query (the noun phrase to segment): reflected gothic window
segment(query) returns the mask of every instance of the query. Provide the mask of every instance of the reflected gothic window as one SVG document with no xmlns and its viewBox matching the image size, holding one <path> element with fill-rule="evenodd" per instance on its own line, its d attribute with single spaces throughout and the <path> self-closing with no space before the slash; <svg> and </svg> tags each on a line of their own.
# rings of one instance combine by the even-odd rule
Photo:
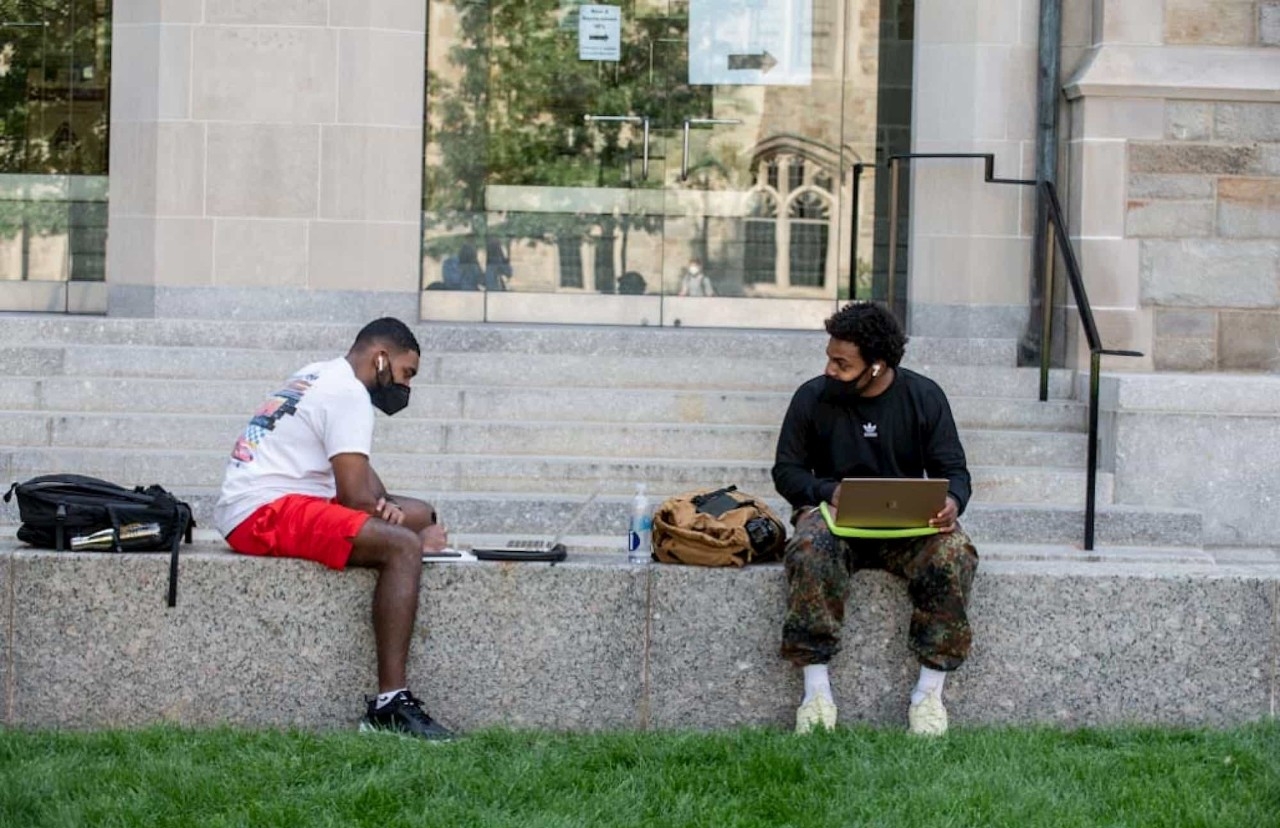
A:
<svg viewBox="0 0 1280 828">
<path fill-rule="evenodd" d="M 788 214 L 790 235 L 789 258 L 790 281 L 793 285 L 819 287 L 825 286 L 829 234 L 830 204 L 827 196 L 814 189 L 808 189 L 797 194 L 789 203 Z"/>
<path fill-rule="evenodd" d="M 792 192 L 803 186 L 805 173 L 805 163 L 803 159 L 799 158 L 793 158 L 788 168 L 788 182 L 787 191 Z"/>
<path fill-rule="evenodd" d="M 757 184 L 746 210 L 742 228 L 744 251 L 744 283 L 750 285 L 788 285 L 796 287 L 824 288 L 827 284 L 836 173 L 825 165 L 791 146 L 783 145 L 761 153 L 753 174 L 758 182 L 762 166 L 767 185 Z"/>
<path fill-rule="evenodd" d="M 771 193 L 759 191 L 752 194 L 745 219 L 744 284 L 777 284 L 777 221 L 778 209 L 777 198 Z"/>
</svg>

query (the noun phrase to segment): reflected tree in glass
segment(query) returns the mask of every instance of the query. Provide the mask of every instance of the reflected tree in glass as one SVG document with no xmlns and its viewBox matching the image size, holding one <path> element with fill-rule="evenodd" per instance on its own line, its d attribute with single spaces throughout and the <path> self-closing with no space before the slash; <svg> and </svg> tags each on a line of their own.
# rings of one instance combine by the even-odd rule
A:
<svg viewBox="0 0 1280 828">
<path fill-rule="evenodd" d="M 99 270 L 105 241 L 106 210 L 102 201 L 67 201 L 66 181 L 43 178 L 49 176 L 104 176 L 108 173 L 109 79 L 111 2 L 107 0 L 0 0 L 0 175 L 8 180 L 0 197 L 0 240 L 22 236 L 23 257 L 22 278 L 26 278 L 30 237 L 72 233 L 71 250 L 85 246 L 83 262 Z"/>
<path fill-rule="evenodd" d="M 424 209 L 428 226 L 444 231 L 427 244 L 426 253 L 439 256 L 457 249 L 464 241 L 474 244 L 494 231 L 510 240 L 541 241 L 557 245 L 562 251 L 588 236 L 621 237 L 624 269 L 627 233 L 659 230 L 662 216 L 543 213 L 513 213 L 503 217 L 500 231 L 492 226 L 484 205 L 487 185 L 581 187 L 661 188 L 662 175 L 641 179 L 639 124 L 585 124 L 584 115 L 647 114 L 653 130 L 677 127 L 685 117 L 707 117 L 711 107 L 709 87 L 690 87 L 687 82 L 687 21 L 685 16 L 636 18 L 624 3 L 620 62 L 580 61 L 574 7 L 559 0 L 454 0 L 459 26 L 448 55 L 452 71 L 428 73 L 428 143 L 433 149 L 425 166 Z M 611 290 L 613 283 L 610 260 L 597 262 L 597 284 Z"/>
</svg>

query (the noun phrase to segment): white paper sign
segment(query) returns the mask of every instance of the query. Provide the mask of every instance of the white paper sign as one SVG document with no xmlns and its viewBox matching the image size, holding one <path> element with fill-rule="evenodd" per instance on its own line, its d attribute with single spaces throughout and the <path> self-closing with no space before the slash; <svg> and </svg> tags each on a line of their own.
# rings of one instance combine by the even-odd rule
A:
<svg viewBox="0 0 1280 828">
<path fill-rule="evenodd" d="M 813 27 L 812 0 L 689 0 L 689 84 L 776 85 L 809 85 L 812 75 Z"/>
<path fill-rule="evenodd" d="M 621 12 L 620 7 L 609 5 L 582 5 L 579 10 L 579 60 L 620 61 L 620 34 Z"/>
</svg>

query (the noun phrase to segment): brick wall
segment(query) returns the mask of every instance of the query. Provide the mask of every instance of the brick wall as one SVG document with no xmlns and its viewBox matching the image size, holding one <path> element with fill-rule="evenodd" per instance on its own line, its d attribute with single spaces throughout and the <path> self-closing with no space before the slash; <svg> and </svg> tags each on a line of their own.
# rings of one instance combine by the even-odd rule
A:
<svg viewBox="0 0 1280 828">
<path fill-rule="evenodd" d="M 1141 300 L 1155 310 L 1154 367 L 1169 370 L 1280 370 L 1280 103 L 1170 101 L 1165 104 L 1165 139 L 1128 143 L 1128 186 L 1125 222 L 1125 236 L 1140 240 Z"/>
</svg>

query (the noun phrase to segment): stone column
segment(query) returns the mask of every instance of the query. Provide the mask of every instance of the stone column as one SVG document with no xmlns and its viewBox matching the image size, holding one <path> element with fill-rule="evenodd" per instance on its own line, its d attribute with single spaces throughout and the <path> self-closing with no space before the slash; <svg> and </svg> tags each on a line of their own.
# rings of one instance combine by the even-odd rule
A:
<svg viewBox="0 0 1280 828">
<path fill-rule="evenodd" d="M 912 166 L 909 284 L 910 330 L 917 335 L 1019 337 L 1028 318 L 1031 229 L 1034 202 L 1032 188 L 984 184 L 981 161 L 913 161 Z M 1034 173 L 1038 0 L 917 0 L 915 11 L 915 81 L 912 122 L 915 153 L 995 153 L 997 177 L 1031 178 Z"/>
<path fill-rule="evenodd" d="M 1151 338 L 1152 314 L 1141 307 L 1138 282 L 1139 242 L 1126 233 L 1126 205 L 1128 189 L 1128 140 L 1160 139 L 1164 129 L 1164 102 L 1131 94 L 1075 100 L 1068 107 L 1062 132 L 1068 141 L 1066 162 L 1060 182 L 1071 236 L 1104 346 L 1111 348 L 1138 348 Z M 1163 0 L 1129 0 L 1123 3 L 1092 3 L 1091 25 L 1086 32 L 1073 27 L 1065 31 L 1067 53 L 1079 55 L 1077 62 L 1087 64 L 1103 43 L 1158 45 L 1163 40 Z M 1088 366 L 1088 352 L 1076 313 L 1068 313 L 1064 334 L 1075 344 L 1071 357 L 1076 365 Z M 1125 369 L 1150 368 L 1149 354 L 1141 360 L 1130 358 L 1107 358 L 1107 367 Z M 1060 290 L 1070 309 L 1076 305 L 1069 291 Z M 1085 0 L 1068 1 L 1069 8 L 1086 5 Z M 1057 278 L 1065 281 L 1066 273 L 1059 265 Z"/>
<path fill-rule="evenodd" d="M 425 4 L 422 0 L 127 0 L 114 4 L 110 202 L 107 277 L 111 315 L 261 319 L 293 318 L 355 322 L 386 313 L 416 320 L 419 282 Z"/>
</svg>

